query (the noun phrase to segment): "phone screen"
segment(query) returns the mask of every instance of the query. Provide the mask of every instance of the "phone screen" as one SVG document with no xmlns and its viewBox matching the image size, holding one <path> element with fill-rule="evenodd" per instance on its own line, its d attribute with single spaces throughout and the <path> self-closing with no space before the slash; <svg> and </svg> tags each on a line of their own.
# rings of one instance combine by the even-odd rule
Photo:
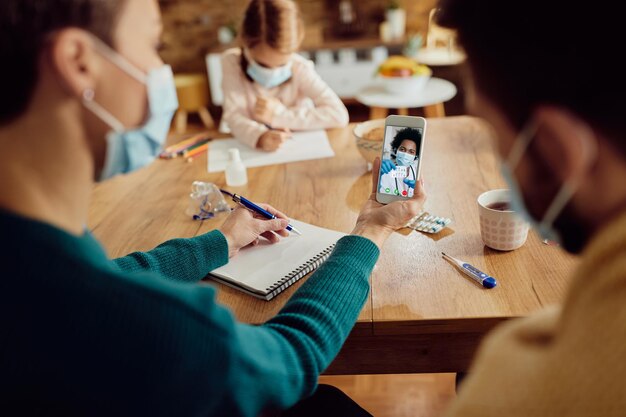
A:
<svg viewBox="0 0 626 417">
<path fill-rule="evenodd" d="M 419 174 L 420 154 L 423 137 L 423 128 L 399 126 L 390 126 L 388 125 L 385 132 L 383 154 L 381 164 L 378 193 L 409 198 L 413 196 L 416 182 Z"/>
</svg>

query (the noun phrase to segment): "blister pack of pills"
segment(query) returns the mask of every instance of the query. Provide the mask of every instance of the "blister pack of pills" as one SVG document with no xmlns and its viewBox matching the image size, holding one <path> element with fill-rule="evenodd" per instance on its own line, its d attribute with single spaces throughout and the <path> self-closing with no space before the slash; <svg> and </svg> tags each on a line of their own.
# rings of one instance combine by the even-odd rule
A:
<svg viewBox="0 0 626 417">
<path fill-rule="evenodd" d="M 406 227 L 413 229 L 417 231 L 434 234 L 439 232 L 448 226 L 452 221 L 450 218 L 441 217 L 433 215 L 427 212 L 423 212 L 417 216 L 412 219 L 407 223 Z"/>
</svg>

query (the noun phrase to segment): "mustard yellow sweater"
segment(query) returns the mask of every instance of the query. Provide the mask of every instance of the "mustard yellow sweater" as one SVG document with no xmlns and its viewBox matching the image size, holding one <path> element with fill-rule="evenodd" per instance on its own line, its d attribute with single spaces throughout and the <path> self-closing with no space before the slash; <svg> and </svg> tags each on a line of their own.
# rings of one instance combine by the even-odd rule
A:
<svg viewBox="0 0 626 417">
<path fill-rule="evenodd" d="M 487 337 L 481 348 L 467 378 L 460 387 L 459 396 L 448 411 L 448 416 L 479 417 L 556 416 L 590 416 L 599 417 L 626 416 L 626 213 L 595 237 L 585 251 L 562 308 L 553 307 L 527 318 L 515 320 L 502 325 Z"/>
</svg>

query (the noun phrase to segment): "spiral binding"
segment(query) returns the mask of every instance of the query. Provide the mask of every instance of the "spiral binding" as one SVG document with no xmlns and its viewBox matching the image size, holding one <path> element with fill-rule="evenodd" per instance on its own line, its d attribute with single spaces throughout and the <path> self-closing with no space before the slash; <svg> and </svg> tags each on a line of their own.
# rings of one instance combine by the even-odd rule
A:
<svg viewBox="0 0 626 417">
<path fill-rule="evenodd" d="M 336 245 L 333 244 L 308 261 L 284 277 L 266 290 L 272 298 L 296 282 L 300 279 L 316 269 L 328 258 Z"/>
</svg>

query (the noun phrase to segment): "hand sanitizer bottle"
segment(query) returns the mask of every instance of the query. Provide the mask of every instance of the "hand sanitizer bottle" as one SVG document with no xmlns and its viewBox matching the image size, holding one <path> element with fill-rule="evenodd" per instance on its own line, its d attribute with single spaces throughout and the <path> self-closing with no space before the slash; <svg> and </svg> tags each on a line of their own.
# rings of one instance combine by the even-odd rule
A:
<svg viewBox="0 0 626 417">
<path fill-rule="evenodd" d="M 247 184 L 247 171 L 245 166 L 242 161 L 240 156 L 239 149 L 235 148 L 232 148 L 228 150 L 229 156 L 229 161 L 226 167 L 225 172 L 227 185 L 235 187 L 240 186 Z"/>
</svg>

